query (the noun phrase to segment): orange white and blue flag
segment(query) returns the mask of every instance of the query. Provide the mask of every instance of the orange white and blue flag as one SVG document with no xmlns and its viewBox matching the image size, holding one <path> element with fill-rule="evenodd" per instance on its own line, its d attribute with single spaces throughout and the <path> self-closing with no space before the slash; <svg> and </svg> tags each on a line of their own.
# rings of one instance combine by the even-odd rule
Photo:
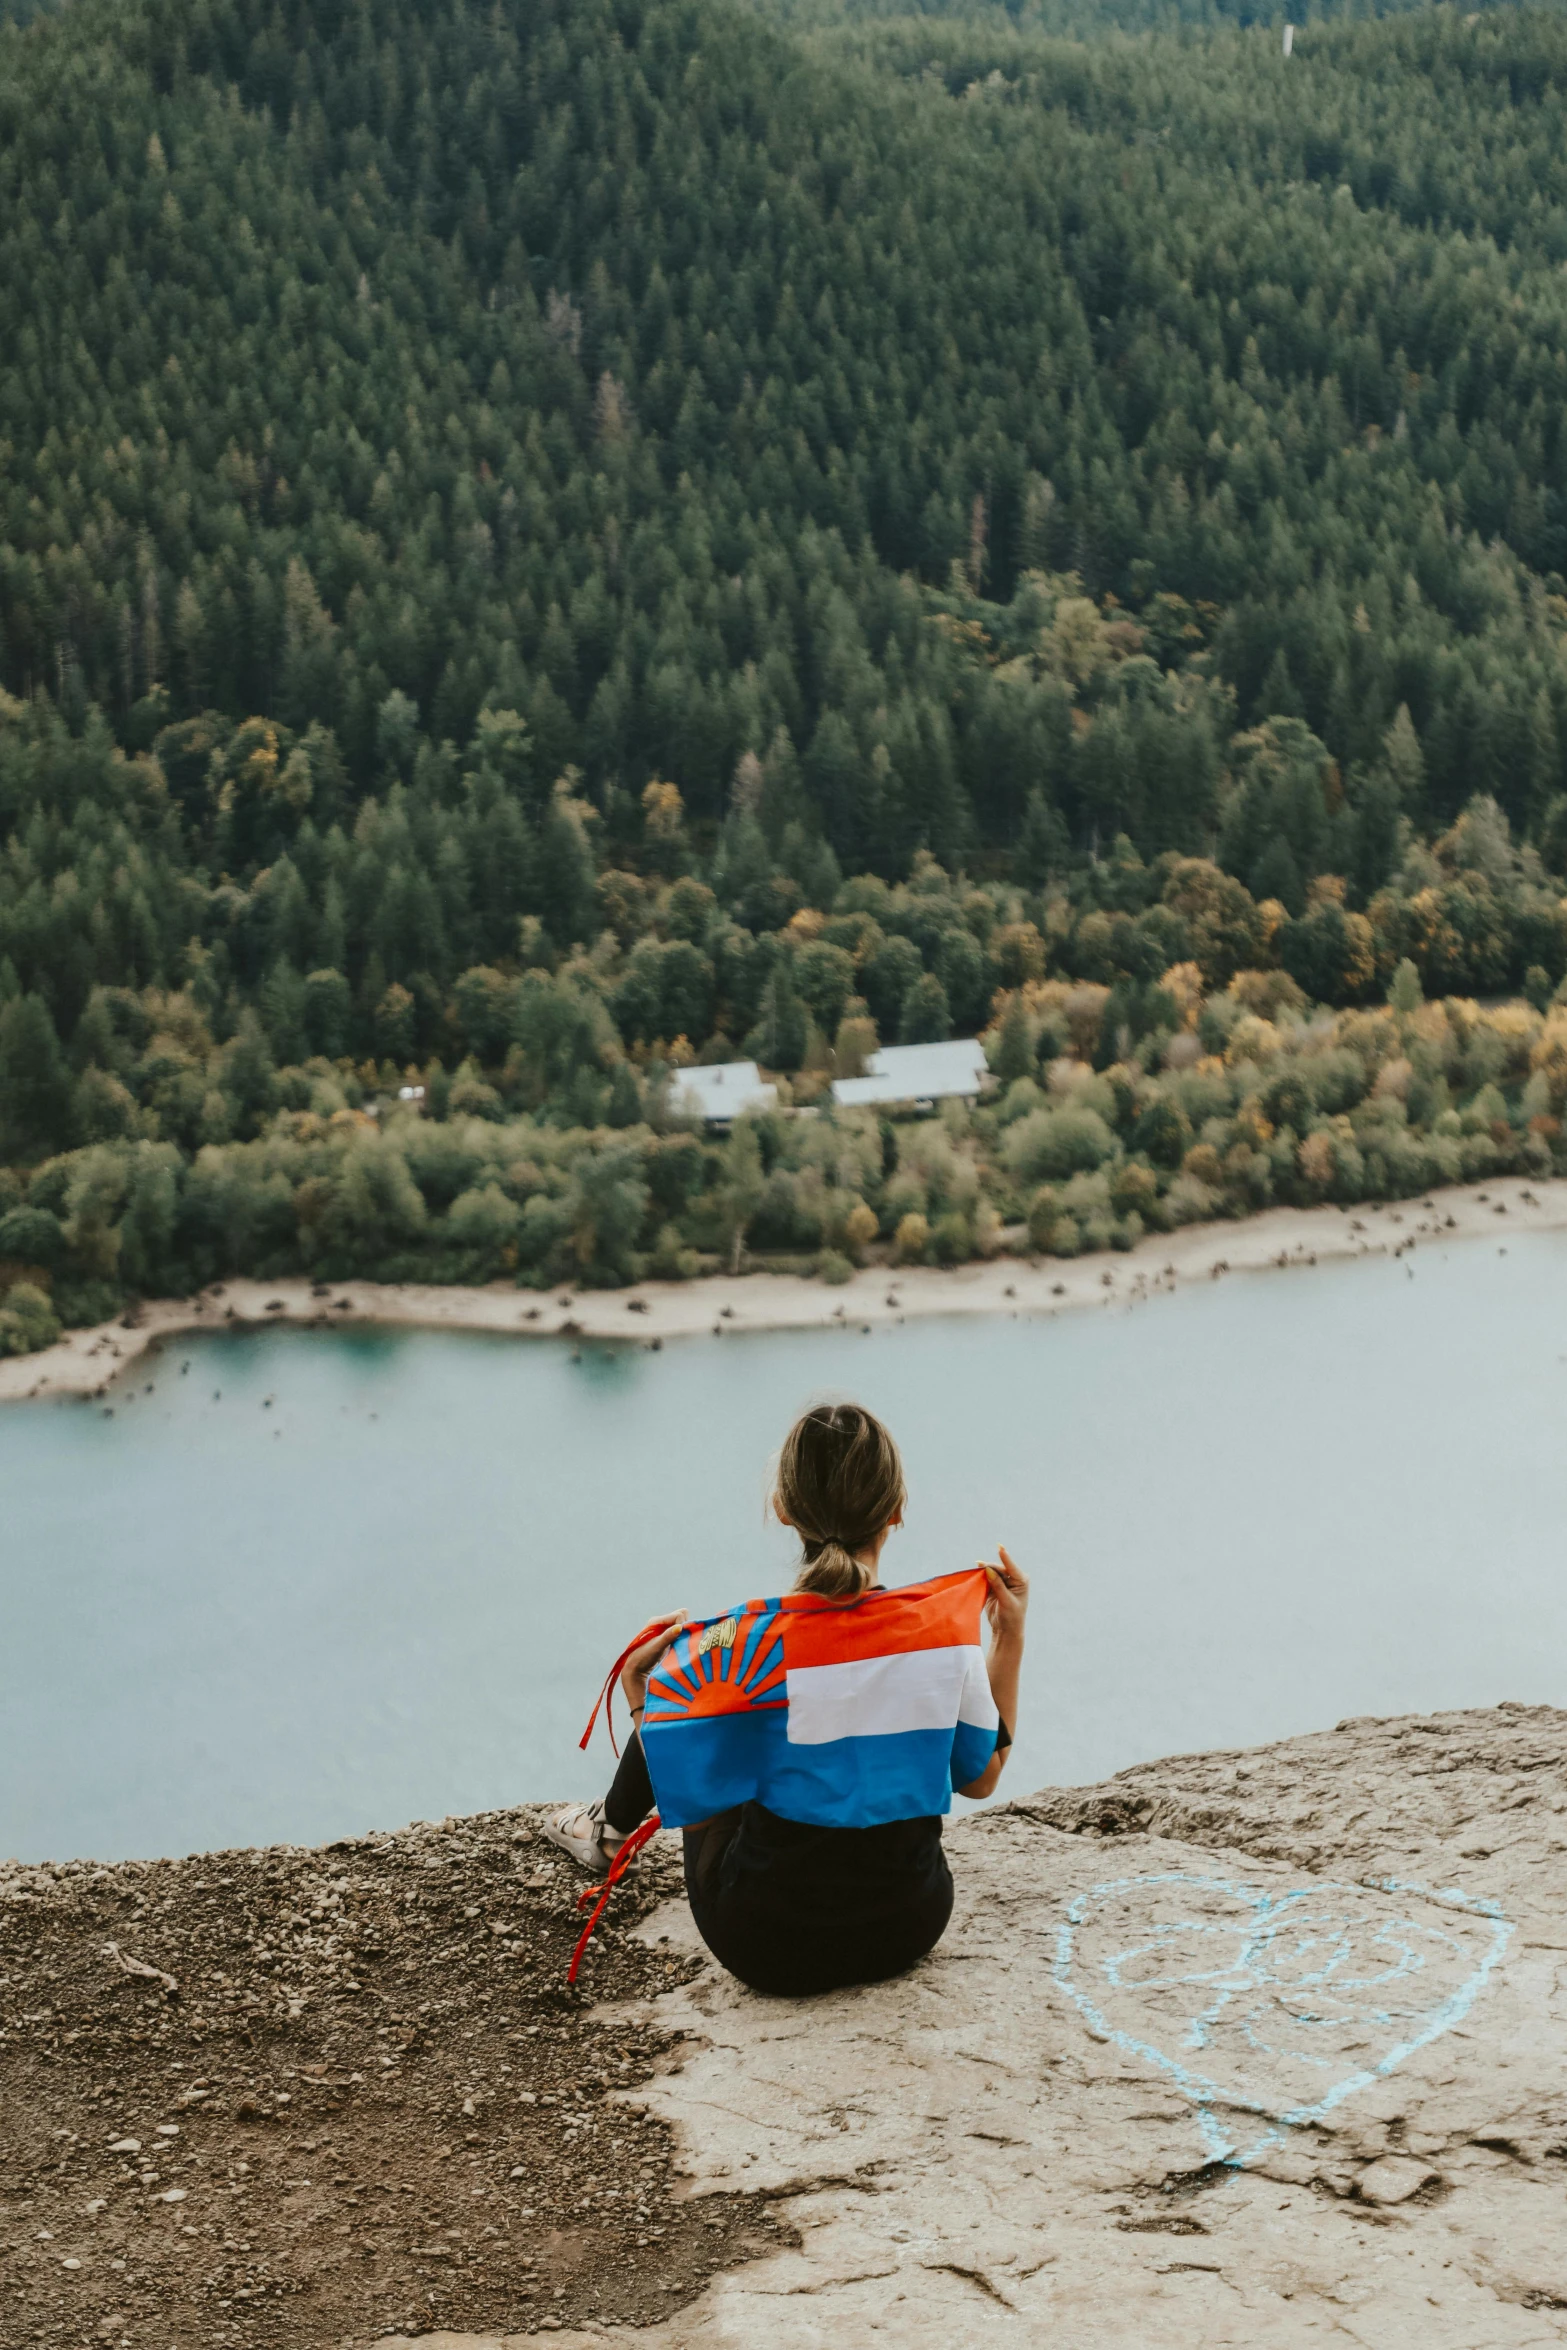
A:
<svg viewBox="0 0 1567 2350">
<path fill-rule="evenodd" d="M 825 1826 L 862 1827 L 947 1813 L 953 1793 L 983 1773 L 997 1742 L 998 1720 L 980 1644 L 980 1625 L 989 1584 L 980 1569 L 843 1603 L 805 1592 L 754 1602 L 685 1628 L 650 1676 L 640 1733 L 661 1819 L 669 1828 L 691 1825 L 753 1799 L 785 1819 Z"/>
</svg>

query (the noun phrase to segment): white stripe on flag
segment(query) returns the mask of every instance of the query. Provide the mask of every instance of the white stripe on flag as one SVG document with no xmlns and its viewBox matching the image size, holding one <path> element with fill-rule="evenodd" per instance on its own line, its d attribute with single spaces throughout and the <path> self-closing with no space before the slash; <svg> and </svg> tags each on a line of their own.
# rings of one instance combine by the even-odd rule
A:
<svg viewBox="0 0 1567 2350">
<path fill-rule="evenodd" d="M 967 1661 L 964 1684 L 959 1707 L 959 1721 L 991 1732 L 998 1728 L 1000 1718 L 992 1695 L 987 1669 L 981 1649 L 977 1645 L 965 1649 L 963 1653 Z"/>
<path fill-rule="evenodd" d="M 894 1734 L 925 1729 L 952 1730 L 960 1720 L 993 1729 L 997 1719 L 979 1646 L 956 1646 L 905 1651 L 830 1665 L 794 1668 L 787 1672 L 788 1742 L 812 1746 L 847 1737 Z"/>
</svg>

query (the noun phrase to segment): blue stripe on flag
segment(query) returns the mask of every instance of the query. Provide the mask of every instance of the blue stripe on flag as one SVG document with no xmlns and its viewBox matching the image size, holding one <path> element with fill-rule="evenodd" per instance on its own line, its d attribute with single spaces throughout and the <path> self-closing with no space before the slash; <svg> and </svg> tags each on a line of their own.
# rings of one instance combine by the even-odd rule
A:
<svg viewBox="0 0 1567 2350">
<path fill-rule="evenodd" d="M 970 1725 L 839 1739 L 805 1747 L 787 1742 L 787 1712 L 780 1707 L 739 1714 L 644 1722 L 643 1743 L 661 1818 L 670 1828 L 696 1825 L 719 1812 L 753 1799 L 785 1818 L 811 1825 L 857 1828 L 947 1813 L 953 1788 L 980 1775 L 995 1748 L 995 1732 Z"/>
<path fill-rule="evenodd" d="M 822 1826 L 865 1827 L 904 1819 L 944 1815 L 950 1808 L 953 1784 L 954 1734 L 948 1729 L 924 1729 L 834 1740 L 816 1745 L 789 1745 L 759 1799 L 783 1817 Z"/>
<path fill-rule="evenodd" d="M 774 1753 L 783 1749 L 786 1738 L 786 1710 L 761 1708 L 733 1714 L 652 1720 L 644 1716 L 642 1740 L 660 1818 L 670 1828 L 694 1826 L 720 1812 L 754 1799 L 766 1800 L 761 1791 L 771 1781 Z"/>
<path fill-rule="evenodd" d="M 951 1763 L 951 1781 L 955 1789 L 969 1785 L 982 1774 L 989 1763 L 996 1748 L 998 1734 L 995 1728 L 982 1728 L 961 1720 L 956 1727 L 952 1742 Z"/>
</svg>

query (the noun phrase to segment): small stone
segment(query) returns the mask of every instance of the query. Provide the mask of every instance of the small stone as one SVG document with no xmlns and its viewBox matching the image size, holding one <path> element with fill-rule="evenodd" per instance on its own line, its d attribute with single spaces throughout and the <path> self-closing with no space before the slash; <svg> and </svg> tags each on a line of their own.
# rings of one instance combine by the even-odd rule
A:
<svg viewBox="0 0 1567 2350">
<path fill-rule="evenodd" d="M 1355 2192 L 1360 2200 L 1383 2208 L 1405 2202 L 1439 2176 L 1431 2167 L 1411 2158 L 1394 2155 L 1380 2158 L 1361 2172 L 1355 2182 Z"/>
<path fill-rule="evenodd" d="M 141 2152 L 141 2142 L 132 2136 L 111 2142 L 108 2151 L 114 2154 L 133 2155 Z"/>
<path fill-rule="evenodd" d="M 186 2199 L 189 2191 L 181 2187 L 174 2187 L 163 2191 L 157 2196 L 156 2200 L 173 2205 Z"/>
<path fill-rule="evenodd" d="M 82 2264 L 79 2258 L 73 2257 L 68 2257 L 63 2260 L 61 2265 L 67 2270 L 79 2270 Z"/>
</svg>

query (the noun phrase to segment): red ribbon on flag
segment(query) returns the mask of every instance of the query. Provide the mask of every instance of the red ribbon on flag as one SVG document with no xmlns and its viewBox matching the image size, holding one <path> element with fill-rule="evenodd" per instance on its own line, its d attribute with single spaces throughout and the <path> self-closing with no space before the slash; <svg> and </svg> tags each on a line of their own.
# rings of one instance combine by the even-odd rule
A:
<svg viewBox="0 0 1567 2350">
<path fill-rule="evenodd" d="M 577 1906 L 579 1911 L 592 1901 L 594 1906 L 575 1947 L 568 1971 L 567 1984 L 574 1984 L 588 1944 L 614 1889 L 637 1854 L 658 1830 L 661 1823 L 656 1811 L 626 1837 L 610 1866 L 601 1889 L 585 1888 L 578 1898 Z"/>
</svg>

